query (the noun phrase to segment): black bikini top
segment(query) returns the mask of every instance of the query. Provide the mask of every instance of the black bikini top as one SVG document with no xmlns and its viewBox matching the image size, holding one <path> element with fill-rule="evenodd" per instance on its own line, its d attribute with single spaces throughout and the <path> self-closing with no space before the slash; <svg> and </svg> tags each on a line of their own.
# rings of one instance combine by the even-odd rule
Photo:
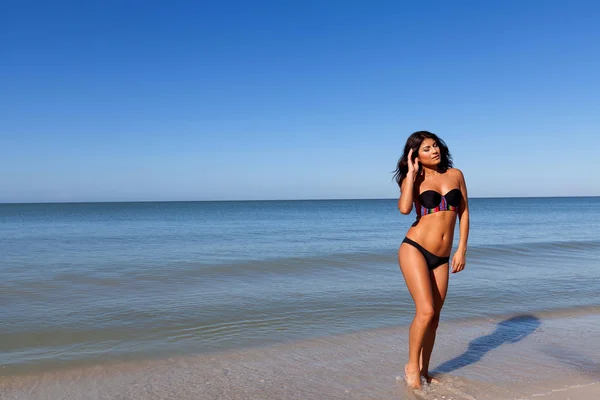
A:
<svg viewBox="0 0 600 400">
<path fill-rule="evenodd" d="M 457 211 L 462 199 L 462 194 L 459 188 L 455 188 L 443 195 L 434 190 L 427 190 L 419 194 L 416 204 L 417 217 L 442 211 Z"/>
</svg>

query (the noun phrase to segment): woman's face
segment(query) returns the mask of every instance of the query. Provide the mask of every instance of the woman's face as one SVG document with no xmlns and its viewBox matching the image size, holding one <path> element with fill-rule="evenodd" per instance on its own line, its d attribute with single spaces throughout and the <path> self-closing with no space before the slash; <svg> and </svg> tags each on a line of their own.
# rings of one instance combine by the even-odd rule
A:
<svg viewBox="0 0 600 400">
<path fill-rule="evenodd" d="M 439 164 L 441 159 L 441 153 L 437 143 L 434 139 L 427 138 L 422 141 L 418 153 L 419 160 L 423 165 L 428 166 L 434 166 Z"/>
</svg>

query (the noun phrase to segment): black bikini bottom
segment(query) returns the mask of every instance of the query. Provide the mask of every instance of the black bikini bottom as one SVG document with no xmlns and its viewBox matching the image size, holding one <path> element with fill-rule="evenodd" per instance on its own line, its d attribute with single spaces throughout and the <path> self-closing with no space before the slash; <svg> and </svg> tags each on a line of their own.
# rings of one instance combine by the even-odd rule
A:
<svg viewBox="0 0 600 400">
<path fill-rule="evenodd" d="M 449 262 L 449 257 L 440 257 L 433 254 L 425 249 L 420 245 L 414 241 L 406 237 L 405 236 L 403 242 L 411 245 L 418 249 L 423 255 L 426 261 L 429 270 L 432 270 L 440 266 Z"/>
</svg>

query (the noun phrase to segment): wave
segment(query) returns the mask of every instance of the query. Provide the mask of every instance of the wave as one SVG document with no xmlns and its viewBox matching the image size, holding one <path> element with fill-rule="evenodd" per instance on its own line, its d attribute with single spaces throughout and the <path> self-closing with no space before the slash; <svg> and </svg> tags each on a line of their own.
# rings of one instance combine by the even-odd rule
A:
<svg viewBox="0 0 600 400">
<path fill-rule="evenodd" d="M 232 275 L 262 273 L 282 273 L 313 272 L 324 268 L 333 269 L 357 270 L 364 269 L 366 265 L 376 265 L 397 263 L 397 248 L 388 248 L 369 251 L 337 253 L 303 257 L 285 257 L 269 259 L 246 260 L 229 263 L 212 264 L 198 263 L 189 263 L 189 266 L 197 266 L 196 274 L 213 274 Z M 583 257 L 583 252 L 589 252 L 600 257 L 600 241 L 576 241 L 528 242 L 516 244 L 482 245 L 470 246 L 467 254 L 471 262 L 484 262 L 488 259 L 496 259 L 506 257 L 518 258 L 538 255 L 544 258 L 561 256 L 571 256 L 576 253 Z"/>
<path fill-rule="evenodd" d="M 293 257 L 260 258 L 211 262 L 185 260 L 169 263 L 106 266 L 98 269 L 90 268 L 64 270 L 53 273 L 49 282 L 40 282 L 35 279 L 28 283 L 27 289 L 37 291 L 49 285 L 55 290 L 58 283 L 68 283 L 80 285 L 90 285 L 103 288 L 117 288 L 128 282 L 142 282 L 179 283 L 190 279 L 195 281 L 207 278 L 211 281 L 232 278 L 258 278 L 287 276 L 321 276 L 329 274 L 333 276 L 341 272 L 355 272 L 360 274 L 381 272 L 390 268 L 397 268 L 397 247 L 388 247 L 355 252 L 339 252 Z M 470 245 L 468 251 L 468 261 L 472 264 L 498 263 L 507 261 L 514 263 L 531 262 L 531 257 L 535 256 L 536 260 L 546 262 L 565 258 L 596 261 L 600 260 L 600 240 L 581 241 L 526 242 L 514 244 L 480 245 Z M 13 268 L 9 265 L 4 265 L 0 270 L 11 273 Z M 13 281 L 14 286 L 23 284 L 18 279 Z M 11 278 L 7 282 L 11 286 Z"/>
<path fill-rule="evenodd" d="M 469 254 L 476 256 L 503 255 L 528 255 L 545 251 L 555 253 L 563 252 L 568 253 L 574 251 L 587 251 L 600 250 L 600 241 L 566 241 L 532 242 L 527 242 L 516 244 L 504 244 L 496 245 L 474 246 L 469 247 Z"/>
</svg>

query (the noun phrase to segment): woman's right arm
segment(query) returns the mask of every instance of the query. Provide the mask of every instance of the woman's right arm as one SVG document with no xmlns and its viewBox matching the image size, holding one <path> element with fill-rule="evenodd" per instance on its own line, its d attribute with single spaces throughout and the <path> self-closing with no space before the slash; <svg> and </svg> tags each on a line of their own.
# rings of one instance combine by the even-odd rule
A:
<svg viewBox="0 0 600 400">
<path fill-rule="evenodd" d="M 408 158 L 407 163 L 408 169 L 407 174 L 403 180 L 401 186 L 401 193 L 400 197 L 398 201 L 398 208 L 402 214 L 408 214 L 412 211 L 413 201 L 414 183 L 416 175 L 416 171 L 418 171 L 419 166 L 419 162 L 417 157 L 413 162 L 412 157 L 413 150 L 411 149 L 408 154 Z"/>
<path fill-rule="evenodd" d="M 414 174 L 409 171 L 402 183 L 401 189 L 401 193 L 400 197 L 398 201 L 398 208 L 402 214 L 407 214 L 411 213 L 413 205 L 414 179 Z"/>
</svg>

